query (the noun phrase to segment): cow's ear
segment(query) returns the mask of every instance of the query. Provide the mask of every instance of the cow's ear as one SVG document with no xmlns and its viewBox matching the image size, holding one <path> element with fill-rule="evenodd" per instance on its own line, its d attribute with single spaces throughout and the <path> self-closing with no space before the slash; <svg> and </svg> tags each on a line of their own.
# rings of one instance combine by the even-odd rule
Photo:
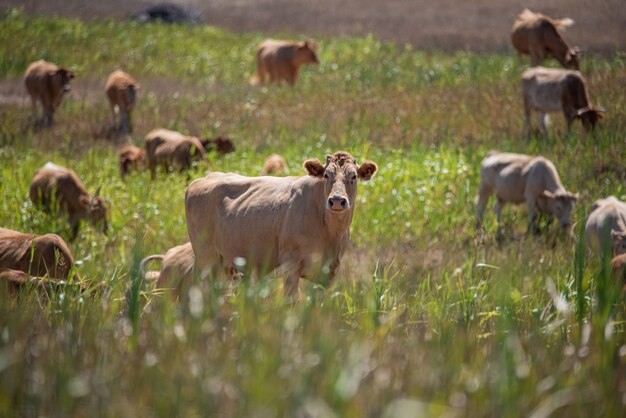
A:
<svg viewBox="0 0 626 418">
<path fill-rule="evenodd" d="M 370 161 L 366 161 L 358 167 L 358 174 L 360 179 L 364 181 L 370 180 L 378 170 L 377 164 L 374 164 L 376 163 Z"/>
<path fill-rule="evenodd" d="M 84 206 L 89 206 L 89 205 L 91 201 L 89 197 L 85 196 L 81 196 L 79 199 L 79 202 Z"/>
<path fill-rule="evenodd" d="M 542 197 L 550 199 L 554 199 L 556 197 L 555 194 L 547 190 L 544 190 L 541 196 Z"/>
<path fill-rule="evenodd" d="M 304 168 L 307 172 L 310 175 L 316 177 L 321 177 L 324 175 L 325 169 L 318 159 L 309 159 L 304 162 Z"/>
<path fill-rule="evenodd" d="M 614 242 L 618 243 L 625 238 L 626 238 L 626 234 L 624 232 L 615 230 L 616 229 L 612 229 L 611 232 L 611 236 Z"/>
<path fill-rule="evenodd" d="M 579 194 L 577 193 L 572 193 L 568 192 L 567 195 L 568 198 L 573 202 L 574 202 L 578 201 L 579 197 Z"/>
</svg>

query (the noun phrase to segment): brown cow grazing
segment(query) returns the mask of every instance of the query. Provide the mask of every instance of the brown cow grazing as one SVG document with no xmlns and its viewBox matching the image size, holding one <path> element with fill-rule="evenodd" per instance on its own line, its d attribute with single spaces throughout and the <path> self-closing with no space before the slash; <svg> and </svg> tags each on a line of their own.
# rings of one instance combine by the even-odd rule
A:
<svg viewBox="0 0 626 418">
<path fill-rule="evenodd" d="M 142 149 L 133 145 L 128 145 L 121 148 L 119 154 L 120 174 L 122 179 L 132 170 L 138 170 L 144 163 L 146 152 Z"/>
<path fill-rule="evenodd" d="M 273 155 L 268 156 L 264 162 L 263 168 L 260 175 L 284 175 L 286 170 L 287 166 L 285 159 L 280 155 L 276 154 L 271 154 Z"/>
<path fill-rule="evenodd" d="M 41 59 L 30 64 L 25 73 L 24 82 L 28 93 L 31 99 L 34 118 L 37 119 L 37 100 L 41 103 L 43 109 L 43 113 L 41 121 L 41 126 L 51 126 L 53 122 L 53 114 L 60 104 L 64 96 L 71 91 L 70 80 L 75 77 L 73 72 Z"/>
<path fill-rule="evenodd" d="M 156 176 L 156 169 L 158 165 L 162 165 L 166 172 L 175 166 L 182 172 L 190 168 L 193 159 L 202 160 L 205 158 L 205 148 L 197 137 L 187 136 L 175 131 L 164 129 L 155 129 L 147 134 L 145 138 L 146 144 L 146 152 L 148 160 L 148 164 L 153 180 Z"/>
<path fill-rule="evenodd" d="M 568 18 L 557 20 L 541 14 L 525 9 L 516 19 L 512 28 L 511 39 L 513 45 L 520 55 L 525 54 L 530 55 L 531 59 L 531 65 L 536 66 L 540 65 L 543 59 L 550 56 L 558 60 L 564 68 L 579 69 L 578 55 L 576 49 L 570 48 L 564 40 L 559 32 L 559 28 L 565 28 L 572 25 L 574 21 Z"/>
<path fill-rule="evenodd" d="M 128 74 L 120 70 L 117 70 L 110 74 L 106 82 L 105 91 L 110 103 L 112 114 L 114 128 L 124 133 L 132 133 L 131 117 L 130 114 L 135 104 L 137 91 L 140 89 L 140 84 Z M 119 121 L 117 120 L 119 115 Z"/>
<path fill-rule="evenodd" d="M 600 107 L 593 107 L 590 102 L 584 77 L 578 71 L 538 67 L 534 67 L 525 71 L 522 76 L 522 86 L 525 114 L 525 128 L 529 139 L 531 134 L 530 121 L 531 109 L 538 112 L 540 125 L 544 135 L 548 135 L 545 121 L 546 113 L 560 111 L 564 113 L 569 131 L 574 120 L 580 119 L 585 131 L 593 130 L 598 121 L 602 118 L 602 113 L 606 111 Z"/>
<path fill-rule="evenodd" d="M 212 173 L 191 183 L 186 192 L 185 204 L 188 230 L 195 257 L 194 275 L 215 277 L 220 268 L 232 279 L 238 275 L 235 266 L 245 263 L 256 275 L 279 268 L 276 273 L 285 277 L 285 294 L 292 295 L 297 292 L 300 277 L 307 273 L 327 271 L 331 281 L 335 275 L 350 237 L 350 227 L 356 203 L 357 180 L 369 180 L 377 172 L 377 164 L 368 161 L 358 165 L 353 157 L 343 151 L 327 156 L 325 166 L 316 159 L 303 162 L 308 175 L 297 177 L 246 177 L 231 173 Z"/>
<path fill-rule="evenodd" d="M 477 218 L 476 223 L 478 228 L 482 227 L 482 216 L 491 195 L 495 193 L 497 199 L 494 208 L 497 218 L 499 232 L 502 224 L 502 208 L 506 202 L 516 204 L 527 203 L 530 218 L 529 229 L 534 235 L 538 233 L 536 222 L 539 213 L 547 214 L 550 220 L 556 218 L 561 228 L 569 230 L 572 224 L 569 216 L 578 195 L 566 191 L 561 182 L 557 171 L 553 163 L 544 157 L 491 151 L 481 163 L 481 180 L 477 198 Z"/>
<path fill-rule="evenodd" d="M 191 283 L 194 260 L 194 254 L 190 243 L 186 243 L 172 248 L 163 255 L 152 255 L 143 259 L 140 264 L 140 271 L 143 277 L 149 280 L 156 280 L 158 288 L 173 288 L 176 294 L 186 284 Z M 145 268 L 147 264 L 154 260 L 162 260 L 160 272 L 146 272 Z"/>
<path fill-rule="evenodd" d="M 257 70 L 250 81 L 250 85 L 260 85 L 265 84 L 265 77 L 269 74 L 269 83 L 278 82 L 284 80 L 293 86 L 297 80 L 300 66 L 304 64 L 319 64 L 319 60 L 316 54 L 317 46 L 313 41 L 307 40 L 302 42 L 267 39 L 258 46 L 257 53 Z"/>
<path fill-rule="evenodd" d="M 100 189 L 92 196 L 87 192 L 85 187 L 74 171 L 64 167 L 48 162 L 34 174 L 30 187 L 30 199 L 36 206 L 40 206 L 47 210 L 58 210 L 58 212 L 67 214 L 72 230 L 71 240 L 75 239 L 78 233 L 80 221 L 84 219 L 88 220 L 95 226 L 101 225 L 105 235 L 108 229 L 107 214 L 107 207 L 103 198 L 98 197 Z"/>
<path fill-rule="evenodd" d="M 54 279 L 67 280 L 74 261 L 72 254 L 64 240 L 57 235 L 53 234 L 38 235 L 30 233 L 23 233 L 7 229 L 0 228 L 0 270 L 15 270 L 20 271 L 28 275 L 42 277 L 46 276 Z"/>
<path fill-rule="evenodd" d="M 235 151 L 235 146 L 233 141 L 231 138 L 218 136 L 219 137 L 211 138 L 201 139 L 201 142 L 207 152 L 210 152 L 214 150 L 219 154 L 226 154 L 231 153 Z"/>
</svg>

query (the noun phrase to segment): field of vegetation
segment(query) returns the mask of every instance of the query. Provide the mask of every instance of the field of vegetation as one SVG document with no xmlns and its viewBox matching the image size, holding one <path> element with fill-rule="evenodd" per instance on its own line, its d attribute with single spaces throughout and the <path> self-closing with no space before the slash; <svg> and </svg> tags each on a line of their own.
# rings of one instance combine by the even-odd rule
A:
<svg viewBox="0 0 626 418">
<path fill-rule="evenodd" d="M 210 27 L 186 27 L 28 17 L 11 10 L 0 21 L 0 227 L 39 233 L 55 232 L 67 239 L 71 233 L 66 221 L 40 212 L 28 200 L 28 186 L 35 170 L 48 161 L 74 168 L 91 192 L 102 184 L 101 194 L 112 201 L 109 235 L 105 236 L 85 223 L 78 238 L 70 244 L 82 282 L 103 284 L 79 294 L 73 285 L 43 294 L 30 288 L 13 297 L 0 287 L 0 416 L 89 417 L 93 416 L 342 417 L 525 416 L 622 417 L 626 408 L 626 299 L 599 256 L 586 253 L 581 232 L 593 201 L 612 194 L 626 201 L 626 53 L 584 57 L 581 70 L 589 80 L 591 100 L 609 110 L 594 137 L 583 137 L 577 127 L 568 135 L 562 115 L 554 115 L 549 137 L 525 138 L 519 79 L 528 62 L 510 53 L 428 53 L 369 37 L 318 38 L 320 65 L 304 68 L 297 86 L 249 87 L 256 46 L 264 37 L 283 37 L 280 33 L 237 34 Z M 195 283 L 179 303 L 164 290 L 140 285 L 139 260 L 187 241 L 184 207 L 185 185 L 212 170 L 258 175 L 265 157 L 275 151 L 286 157 L 291 175 L 303 175 L 302 162 L 340 150 L 348 151 L 361 162 L 367 158 L 379 164 L 377 176 L 360 185 L 350 243 L 335 284 L 329 286 L 303 281 L 298 304 L 287 303 L 280 279 L 241 280 L 227 297 L 223 281 Z M 536 238 L 526 233 L 527 213 L 523 207 L 505 207 L 505 239 L 497 241 L 495 215 L 486 212 L 485 233 L 474 229 L 474 204 L 481 160 L 490 149 L 542 155 L 553 160 L 567 189 L 581 194 L 573 215 L 575 237 L 555 236 L 555 225 Z M 227 134 L 236 140 L 237 152 L 226 156 L 210 155 L 187 175 L 160 173 L 154 182 L 147 171 L 120 180 L 117 163 L 119 147 L 129 142 L 142 146 L 144 134 L 158 126 L 201 136 Z M 41 58 L 67 66 L 76 72 L 71 94 L 60 107 L 52 130 L 34 130 L 30 106 L 21 78 L 28 63 Z M 117 138 L 109 134 L 110 112 L 103 90 L 106 75 L 121 67 L 141 82 L 131 138 Z"/>
</svg>

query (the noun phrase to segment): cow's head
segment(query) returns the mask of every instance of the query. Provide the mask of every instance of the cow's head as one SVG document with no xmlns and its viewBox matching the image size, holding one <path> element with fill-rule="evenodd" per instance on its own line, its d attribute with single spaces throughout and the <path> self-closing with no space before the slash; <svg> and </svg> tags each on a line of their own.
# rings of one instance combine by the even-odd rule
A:
<svg viewBox="0 0 626 418">
<path fill-rule="evenodd" d="M 205 138 L 200 140 L 200 141 L 207 152 L 215 150 L 220 154 L 224 154 L 231 153 L 235 151 L 235 146 L 231 138 L 219 136 L 215 138 Z"/>
<path fill-rule="evenodd" d="M 310 40 L 305 41 L 300 43 L 297 48 L 296 61 L 301 64 L 319 64 L 319 60 L 316 54 L 317 45 L 314 41 Z"/>
<path fill-rule="evenodd" d="M 566 192 L 553 193 L 545 190 L 542 195 L 538 197 L 537 204 L 541 211 L 558 220 L 559 227 L 567 229 L 571 228 L 572 223 L 569 217 L 574 204 L 578 199 L 578 194 Z"/>
<path fill-rule="evenodd" d="M 70 84 L 70 80 L 74 78 L 74 73 L 70 70 L 63 68 L 59 68 L 52 73 L 52 77 L 54 81 L 59 87 L 60 91 L 63 93 L 68 93 L 71 89 Z"/>
<path fill-rule="evenodd" d="M 99 194 L 101 187 L 99 187 L 92 197 L 84 196 L 80 198 L 81 203 L 84 207 L 87 213 L 87 217 L 94 226 L 101 226 L 104 234 L 106 235 L 108 230 L 108 221 L 107 219 L 108 211 L 106 199 L 99 197 Z"/>
<path fill-rule="evenodd" d="M 613 229 L 611 233 L 612 242 L 615 255 L 626 254 L 626 232 L 622 231 L 618 231 Z"/>
<path fill-rule="evenodd" d="M 576 70 L 579 70 L 579 52 L 577 48 L 571 48 L 566 52 L 564 65 L 568 68 Z"/>
<path fill-rule="evenodd" d="M 581 121 L 586 131 L 587 130 L 593 130 L 598 121 L 603 118 L 603 114 L 607 111 L 601 107 L 585 107 L 577 111 L 577 116 Z"/>
<path fill-rule="evenodd" d="M 317 177 L 324 180 L 325 208 L 334 213 L 340 213 L 353 208 L 357 190 L 357 180 L 369 181 L 377 171 L 378 167 L 374 162 L 367 161 L 359 166 L 354 158 L 346 152 L 336 152 L 335 154 L 327 156 L 326 164 L 322 165 L 319 160 L 313 159 L 305 161 L 304 168 L 310 176 Z"/>
</svg>

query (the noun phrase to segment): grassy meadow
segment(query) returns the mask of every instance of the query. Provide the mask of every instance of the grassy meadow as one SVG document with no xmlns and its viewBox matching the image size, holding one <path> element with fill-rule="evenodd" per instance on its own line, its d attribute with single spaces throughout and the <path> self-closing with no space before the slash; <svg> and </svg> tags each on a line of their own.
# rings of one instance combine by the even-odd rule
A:
<svg viewBox="0 0 626 418">
<path fill-rule="evenodd" d="M 211 27 L 188 27 L 27 17 L 15 10 L 0 18 L 0 227 L 39 233 L 55 232 L 68 239 L 68 223 L 40 212 L 28 200 L 28 189 L 33 172 L 48 161 L 74 168 L 91 192 L 102 184 L 102 194 L 112 202 L 108 237 L 86 224 L 71 246 L 81 281 L 105 284 L 80 294 L 70 287 L 43 294 L 30 288 L 13 297 L 0 288 L 0 416 L 65 417 L 381 417 L 485 416 L 500 417 L 620 417 L 626 410 L 626 299 L 597 255 L 585 253 L 580 233 L 593 201 L 611 194 L 626 200 L 626 53 L 600 57 L 588 52 L 580 69 L 588 78 L 591 100 L 609 110 L 594 137 L 581 135 L 578 123 L 568 135 L 562 115 L 554 113 L 549 137 L 525 138 L 519 77 L 529 63 L 511 53 L 429 53 L 367 37 L 318 38 L 320 65 L 304 67 L 297 86 L 249 87 L 256 46 L 264 37 L 290 37 L 279 33 L 233 33 Z M 303 280 L 299 303 L 291 304 L 283 297 L 281 280 L 240 281 L 231 296 L 225 296 L 224 281 L 194 283 L 182 302 L 173 301 L 166 290 L 140 285 L 139 260 L 187 241 L 184 207 L 185 185 L 211 170 L 257 175 L 267 154 L 284 154 L 291 175 L 303 175 L 302 162 L 344 149 L 361 161 L 371 159 L 380 169 L 371 182 L 360 183 L 350 243 L 335 283 L 328 288 Z M 567 189 L 581 194 L 574 213 L 576 237 L 555 237 L 555 225 L 539 237 L 528 236 L 526 208 L 505 206 L 505 238 L 497 241 L 495 214 L 486 211 L 484 234 L 474 230 L 474 203 L 482 157 L 491 149 L 543 155 L 553 160 Z M 120 180 L 116 151 L 128 142 L 142 146 L 144 134 L 158 126 L 201 136 L 227 134 L 236 140 L 237 152 L 224 156 L 211 154 L 186 175 L 160 172 L 154 182 L 147 171 Z M 21 78 L 29 62 L 42 58 L 75 70 L 72 91 L 55 114 L 54 128 L 35 131 L 29 102 Z M 133 117 L 134 133 L 128 139 L 109 135 L 110 111 L 103 91 L 106 76 L 121 67 L 142 83 Z"/>
</svg>

